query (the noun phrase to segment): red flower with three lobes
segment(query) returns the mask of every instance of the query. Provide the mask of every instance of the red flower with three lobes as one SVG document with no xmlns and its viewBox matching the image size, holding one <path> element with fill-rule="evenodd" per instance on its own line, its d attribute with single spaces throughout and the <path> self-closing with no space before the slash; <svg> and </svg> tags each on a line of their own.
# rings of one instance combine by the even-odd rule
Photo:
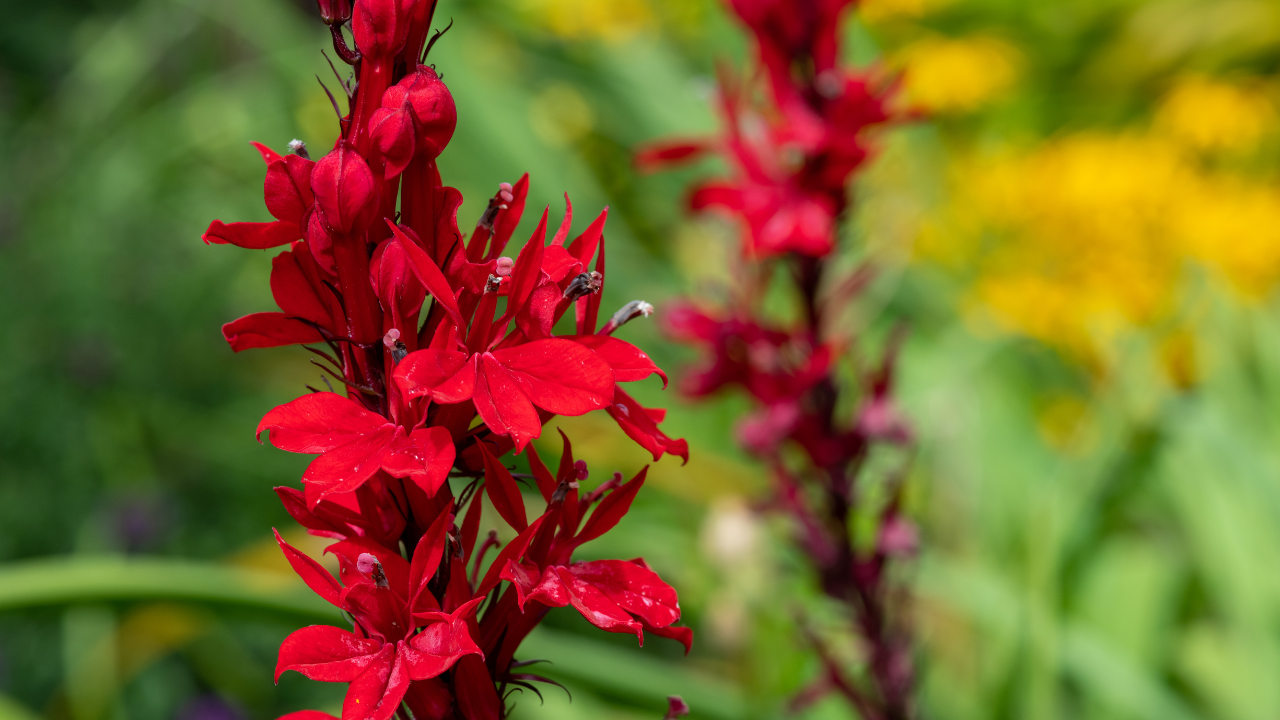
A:
<svg viewBox="0 0 1280 720">
<path fill-rule="evenodd" d="M 327 625 L 308 626 L 292 633 L 281 646 L 275 674 L 277 680 L 285 672 L 292 669 L 314 680 L 350 683 L 342 711 L 343 720 L 387 720 L 395 713 L 413 681 L 429 680 L 443 674 L 465 655 L 484 655 L 472 638 L 468 623 L 484 596 L 472 599 L 445 613 L 427 586 L 435 575 L 445 551 L 447 526 L 454 518 L 445 511 L 420 540 L 410 562 L 374 542 L 354 538 L 332 545 L 326 550 L 339 558 L 344 586 L 317 563 L 275 535 L 290 564 L 309 587 L 327 601 L 350 614 L 355 622 L 354 632 Z"/>
<path fill-rule="evenodd" d="M 410 432 L 352 400 L 330 392 L 319 392 L 304 396 L 270 411 L 258 425 L 258 436 L 269 430 L 272 443 L 278 448 L 296 453 L 320 453 L 303 475 L 309 507 L 314 508 L 326 495 L 348 493 L 356 490 L 380 470 L 399 478 L 410 478 L 429 495 L 434 495 L 446 479 L 455 459 L 454 444 L 449 432 L 441 427 L 417 428 Z"/>
</svg>

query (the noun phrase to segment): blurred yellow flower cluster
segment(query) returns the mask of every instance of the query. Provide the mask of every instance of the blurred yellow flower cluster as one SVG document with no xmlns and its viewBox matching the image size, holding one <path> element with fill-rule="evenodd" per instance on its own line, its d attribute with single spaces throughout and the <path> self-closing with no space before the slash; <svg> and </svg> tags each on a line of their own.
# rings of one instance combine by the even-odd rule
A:
<svg viewBox="0 0 1280 720">
<path fill-rule="evenodd" d="M 600 39 L 609 40 L 623 40 L 651 26 L 655 20 L 652 9 L 646 0 L 516 0 L 523 15 L 535 24 L 556 36 L 568 40 Z"/>
<path fill-rule="evenodd" d="M 1118 334 L 1134 326 L 1177 330 L 1177 312 L 1193 265 L 1204 267 L 1244 298 L 1261 298 L 1280 280 L 1280 186 L 1229 168 L 1220 154 L 1251 149 L 1277 128 L 1276 116 L 1266 92 L 1246 85 L 1193 76 L 1176 84 L 1161 102 L 1150 127 L 1126 132 L 1081 132 L 1060 136 L 1028 149 L 968 153 L 954 163 L 950 198 L 940 213 L 926 224 L 917 251 L 923 257 L 972 275 L 969 306 L 1007 331 L 1040 339 L 1084 361 L 1099 361 Z"/>
<path fill-rule="evenodd" d="M 1021 57 L 1016 49 L 1004 41 L 991 37 L 946 38 L 938 36 L 929 36 L 905 46 L 895 56 L 896 64 L 901 68 L 906 98 L 913 104 L 933 114 L 971 111 L 999 97 L 1011 88 L 1017 77 Z"/>
</svg>

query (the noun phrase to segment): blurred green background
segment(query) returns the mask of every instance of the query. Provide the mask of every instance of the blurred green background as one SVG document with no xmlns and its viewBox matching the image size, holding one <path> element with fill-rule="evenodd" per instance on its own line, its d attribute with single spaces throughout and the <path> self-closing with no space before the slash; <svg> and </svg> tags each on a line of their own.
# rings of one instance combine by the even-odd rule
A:
<svg viewBox="0 0 1280 720">
<path fill-rule="evenodd" d="M 926 547 L 902 575 L 913 586 L 922 718 L 1272 719 L 1280 715 L 1280 271 L 1280 4 L 1261 0 L 868 0 L 845 24 L 849 62 L 900 81 L 900 103 L 928 117 L 889 130 L 856 190 L 858 209 L 845 228 L 851 256 L 871 258 L 880 274 L 834 331 L 865 339 L 862 361 L 873 358 L 890 325 L 910 324 L 899 392 L 921 435 L 908 498 Z M 301 349 L 231 354 L 217 332 L 222 321 L 271 307 L 268 254 L 200 244 L 208 220 L 266 220 L 255 139 L 279 149 L 296 136 L 321 153 L 337 129 L 314 75 L 327 76 L 325 35 L 305 0 L 54 0 L 12 6 L 0 28 L 0 686 L 0 720 L 258 720 L 308 706 L 337 712 L 342 690 L 288 674 L 275 689 L 270 678 L 279 641 L 297 625 L 334 618 L 289 577 L 268 529 L 293 527 L 269 488 L 297 481 L 306 460 L 253 442 L 257 418 L 315 379 Z M 715 0 L 444 0 L 438 17 L 456 20 L 432 57 L 456 97 L 461 122 L 440 170 L 468 199 L 459 221 L 468 230 L 496 184 L 531 172 L 534 200 L 560 214 L 566 189 L 576 205 L 575 232 L 609 204 L 610 273 L 605 306 L 716 293 L 736 241 L 723 223 L 684 217 L 681 188 L 715 163 L 652 177 L 632 172 L 630 148 L 654 137 L 710 133 L 713 63 L 747 60 L 742 34 Z M 667 432 L 689 438 L 694 459 L 685 468 L 663 459 L 624 525 L 583 555 L 645 557 L 677 587 L 698 643 L 689 659 L 660 638 L 641 650 L 557 610 L 521 655 L 552 660 L 546 672 L 571 687 L 520 700 L 517 718 L 659 718 L 666 693 L 683 693 L 698 718 L 773 718 L 817 670 L 793 631 L 795 613 L 826 613 L 778 521 L 751 512 L 769 485 L 731 440 L 744 399 L 690 406 L 652 380 L 636 391 L 644 402 L 672 407 Z M 606 419 L 559 420 L 598 479 L 647 461 Z M 671 371 L 692 360 L 650 321 L 623 330 Z M 840 703 L 822 702 L 803 718 L 850 718 Z"/>
</svg>

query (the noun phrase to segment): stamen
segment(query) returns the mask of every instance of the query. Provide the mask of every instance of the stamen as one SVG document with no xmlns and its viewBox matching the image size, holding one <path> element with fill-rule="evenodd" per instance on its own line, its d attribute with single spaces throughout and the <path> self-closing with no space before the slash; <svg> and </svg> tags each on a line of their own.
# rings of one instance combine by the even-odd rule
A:
<svg viewBox="0 0 1280 720">
<path fill-rule="evenodd" d="M 573 301 L 590 294 L 599 292 L 602 286 L 603 277 L 599 272 L 591 271 L 582 273 L 576 276 L 566 288 L 563 295 L 564 298 Z"/>
<path fill-rule="evenodd" d="M 507 277 L 512 273 L 514 266 L 514 261 L 512 258 L 503 256 L 498 258 L 495 265 L 495 272 L 498 277 Z"/>
<path fill-rule="evenodd" d="M 638 317 L 649 317 L 654 311 L 654 306 L 642 300 L 634 300 L 625 305 L 617 311 L 598 333 L 606 335 L 610 334 L 619 327 Z"/>
<path fill-rule="evenodd" d="M 363 574 L 370 575 L 377 587 L 382 588 L 388 588 L 388 582 L 381 563 L 372 553 L 362 553 L 357 560 L 357 570 Z"/>
<path fill-rule="evenodd" d="M 288 146 L 293 153 L 305 159 L 310 159 L 307 151 L 305 142 L 295 138 L 288 143 Z"/>
</svg>

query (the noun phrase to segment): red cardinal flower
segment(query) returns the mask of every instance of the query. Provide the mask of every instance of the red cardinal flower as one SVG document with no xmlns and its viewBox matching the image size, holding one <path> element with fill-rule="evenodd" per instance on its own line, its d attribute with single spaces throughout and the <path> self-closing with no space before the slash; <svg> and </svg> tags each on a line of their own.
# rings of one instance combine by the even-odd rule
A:
<svg viewBox="0 0 1280 720">
<path fill-rule="evenodd" d="M 406 434 L 405 429 L 335 393 L 319 392 L 304 396 L 274 409 L 263 418 L 258 427 L 258 436 L 269 429 L 272 445 L 290 452 L 321 454 L 309 466 L 303 477 L 309 506 L 314 507 L 327 495 L 353 492 L 381 469 L 395 477 L 410 478 L 432 496 L 444 482 L 456 455 L 448 430 L 436 427 L 416 429 Z"/>
<path fill-rule="evenodd" d="M 302 238 L 308 215 L 314 200 L 310 185 L 310 177 L 315 163 L 296 155 L 282 156 L 259 143 L 253 143 L 269 166 L 263 188 L 268 209 L 277 221 L 264 223 L 252 222 L 224 223 L 217 220 L 213 221 L 202 237 L 209 244 L 230 244 L 249 249 L 263 249 L 283 245 Z"/>
<path fill-rule="evenodd" d="M 608 363 L 583 345 L 564 339 L 546 339 L 491 352 L 468 353 L 456 351 L 424 350 L 411 354 L 397 367 L 396 378 L 407 397 L 428 397 L 438 403 L 458 403 L 470 400 L 488 427 L 496 433 L 511 435 L 519 452 L 529 440 L 540 436 L 542 421 L 536 408 L 560 415 L 573 416 L 608 407 L 614 394 L 614 374 Z"/>
<path fill-rule="evenodd" d="M 281 646 L 276 675 L 292 669 L 314 679 L 349 683 L 342 720 L 388 720 L 404 706 L 417 720 L 500 720 L 508 714 L 510 692 L 550 680 L 519 670 L 518 647 L 554 604 L 573 604 L 614 630 L 674 637 L 689 646 L 691 631 L 672 624 L 679 614 L 675 593 L 640 562 L 572 563 L 573 550 L 617 526 L 643 482 L 644 473 L 624 484 L 620 475 L 579 498 L 587 467 L 573 460 L 569 444 L 553 477 L 528 443 L 554 415 L 578 415 L 604 408 L 656 458 L 667 451 L 688 455 L 687 445 L 657 430 L 663 411 L 642 408 L 616 385 L 665 374 L 644 351 L 610 335 L 630 319 L 653 312 L 647 302 L 629 302 L 596 332 L 605 276 L 604 211 L 572 240 L 572 205 L 550 239 L 545 209 L 537 228 L 518 253 L 506 250 L 527 204 L 529 177 L 499 185 L 467 238 L 458 227 L 462 193 L 444 184 L 436 161 L 454 135 L 458 114 L 451 92 L 424 58 L 443 31 L 431 35 L 435 0 L 318 0 L 338 58 L 357 74 L 340 88 L 348 101 L 334 148 L 315 163 L 298 140 L 287 157 L 257 145 L 267 165 L 265 196 L 272 223 L 211 223 L 204 241 L 258 249 L 290 245 L 272 261 L 271 290 L 279 311 L 254 313 L 225 324 L 223 334 L 234 350 L 302 344 L 318 358 L 312 362 L 344 385 L 346 396 L 318 390 L 267 412 L 257 430 L 282 450 L 316 455 L 302 477 L 304 488 L 275 488 L 288 514 L 312 535 L 333 539 L 340 580 L 281 540 L 285 556 L 311 589 L 345 612 L 353 627 L 315 626 L 294 632 Z M 547 509 L 530 522 L 524 495 L 501 458 L 511 450 L 526 451 Z M 494 536 L 477 544 L 486 499 L 518 536 L 503 547 Z M 512 589 L 501 574 L 510 567 L 538 575 L 527 589 Z M 557 337 L 553 331 L 570 311 L 575 334 Z M 334 720 L 324 713 L 302 711 L 286 720 Z M 354 49 L 341 29 L 349 25 Z"/>
<path fill-rule="evenodd" d="M 356 623 L 356 633 L 325 625 L 305 627 L 291 634 L 281 646 L 275 676 L 292 669 L 314 680 L 351 683 L 342 710 L 342 720 L 387 720 L 395 713 L 413 681 L 429 680 L 445 672 L 464 656 L 483 654 L 471 637 L 467 621 L 483 598 L 477 598 L 448 613 L 441 612 L 426 586 L 437 570 L 443 553 L 446 515 L 442 516 L 415 551 L 412 568 L 399 556 L 372 545 L 354 562 L 343 554 L 345 587 L 311 559 L 277 537 L 282 550 L 299 575 L 325 599 L 352 615 Z M 330 548 L 338 552 L 364 549 L 360 543 L 349 541 Z"/>
<path fill-rule="evenodd" d="M 642 645 L 644 628 L 665 628 L 679 619 L 680 611 L 675 591 L 665 583 L 640 559 L 630 561 L 608 560 L 549 566 L 541 570 L 534 564 L 509 561 L 501 576 L 515 585 L 521 609 L 529 602 L 537 602 L 553 607 L 572 606 L 594 625 L 608 631 L 634 633 Z"/>
</svg>

